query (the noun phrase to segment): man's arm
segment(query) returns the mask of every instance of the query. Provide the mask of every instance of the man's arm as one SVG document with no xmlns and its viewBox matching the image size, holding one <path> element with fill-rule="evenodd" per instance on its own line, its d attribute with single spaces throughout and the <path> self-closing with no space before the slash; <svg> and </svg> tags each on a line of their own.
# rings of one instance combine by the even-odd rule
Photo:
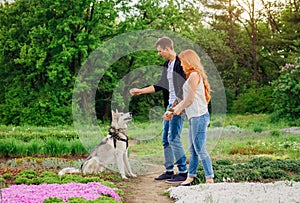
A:
<svg viewBox="0 0 300 203">
<path fill-rule="evenodd" d="M 130 94 L 133 96 L 137 95 L 144 94 L 154 93 L 155 91 L 155 89 L 153 85 L 143 88 L 139 89 L 140 88 L 133 88 L 130 90 Z"/>
</svg>

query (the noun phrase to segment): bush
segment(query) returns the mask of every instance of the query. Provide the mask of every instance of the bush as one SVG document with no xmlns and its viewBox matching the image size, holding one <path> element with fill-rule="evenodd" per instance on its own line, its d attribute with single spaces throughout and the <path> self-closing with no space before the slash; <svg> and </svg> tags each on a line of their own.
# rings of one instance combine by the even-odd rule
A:
<svg viewBox="0 0 300 203">
<path fill-rule="evenodd" d="M 70 140 L 77 139 L 79 138 L 77 132 L 75 131 L 70 131 L 60 132 L 53 130 L 49 129 L 49 130 L 45 128 L 45 132 L 33 132 L 29 129 L 24 130 L 24 129 L 16 131 L 4 131 L 0 132 L 0 139 L 11 138 L 15 138 L 19 140 L 24 140 L 22 141 L 28 142 L 33 139 L 40 139 L 44 141 L 50 137 L 54 137 L 56 139 L 61 139 Z"/>
<path fill-rule="evenodd" d="M 263 127 L 261 126 L 254 126 L 253 131 L 257 133 L 259 133 L 263 131 Z"/>
<path fill-rule="evenodd" d="M 233 106 L 232 109 L 233 113 L 245 114 L 246 113 L 268 113 L 273 112 L 272 103 L 273 99 L 272 98 L 272 87 L 270 86 L 262 86 L 264 87 L 256 88 L 251 88 L 246 92 L 239 95 L 237 99 L 233 102 Z"/>
<path fill-rule="evenodd" d="M 270 130 L 270 135 L 274 137 L 280 137 L 281 136 L 281 132 L 277 130 L 272 130 L 271 132 Z"/>
<path fill-rule="evenodd" d="M 300 174 L 300 162 L 297 160 L 275 159 L 268 158 L 262 157 L 258 157 L 260 158 L 255 158 L 243 164 L 234 164 L 230 161 L 226 160 L 217 160 L 214 164 L 213 162 L 213 167 L 215 178 L 214 177 L 215 182 L 241 182 L 246 181 L 255 182 L 260 181 L 267 182 L 279 180 L 292 180 L 296 181 L 299 180 Z M 197 177 L 194 183 L 197 184 L 201 182 L 205 182 L 204 173 L 201 164 L 200 165 L 197 173 Z"/>
<path fill-rule="evenodd" d="M 52 198 L 54 197 L 50 197 L 50 198 L 44 200 L 43 203 L 64 203 L 64 201 L 63 200 L 56 197 Z"/>
<path fill-rule="evenodd" d="M 28 142 L 10 137 L 6 139 L 0 139 L 0 156 L 5 156 L 9 157 L 18 156 L 30 156 L 43 154 L 51 156 L 71 155 L 83 155 L 87 153 L 87 151 L 84 147 L 79 139 L 68 140 L 64 139 L 56 139 L 50 135 L 49 137 L 45 137 L 45 141 L 38 138 L 31 140 Z"/>
<path fill-rule="evenodd" d="M 212 123 L 211 121 L 211 126 L 216 127 L 222 127 L 223 123 L 220 121 L 213 121 Z"/>
<path fill-rule="evenodd" d="M 278 117 L 278 121 L 282 118 L 286 118 L 292 121 L 296 120 L 299 124 L 300 110 L 300 97 L 299 99 L 300 91 L 300 57 L 296 59 L 295 64 L 286 64 L 280 71 L 280 75 L 276 80 L 272 82 L 273 92 L 273 96 L 274 100 L 273 105 L 275 113 Z"/>
</svg>

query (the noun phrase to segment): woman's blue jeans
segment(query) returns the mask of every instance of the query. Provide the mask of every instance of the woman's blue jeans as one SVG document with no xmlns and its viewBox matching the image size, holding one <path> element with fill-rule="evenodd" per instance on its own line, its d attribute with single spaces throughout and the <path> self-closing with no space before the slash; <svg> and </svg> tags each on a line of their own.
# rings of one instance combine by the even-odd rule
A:
<svg viewBox="0 0 300 203">
<path fill-rule="evenodd" d="M 194 117 L 189 119 L 189 139 L 190 159 L 189 164 L 188 177 L 192 178 L 196 177 L 199 164 L 200 160 L 202 162 L 202 166 L 204 170 L 205 177 L 206 179 L 213 178 L 214 174 L 212 166 L 212 162 L 210 157 L 206 149 L 206 137 L 207 139 L 206 133 L 207 127 L 210 121 L 210 117 L 209 113 L 207 113 L 203 115 L 198 117 Z"/>
<path fill-rule="evenodd" d="M 174 159 L 175 157 L 175 162 L 177 165 L 179 173 L 185 173 L 187 172 L 186 161 L 186 157 L 182 143 L 180 139 L 180 135 L 182 131 L 182 128 L 185 116 L 176 116 L 174 115 L 172 119 L 173 120 L 168 121 L 164 120 L 164 128 L 162 136 L 162 141 L 164 149 L 164 154 L 165 162 L 164 164 L 167 172 L 171 172 L 174 171 Z M 169 108 L 172 106 L 170 105 L 167 107 Z"/>
</svg>

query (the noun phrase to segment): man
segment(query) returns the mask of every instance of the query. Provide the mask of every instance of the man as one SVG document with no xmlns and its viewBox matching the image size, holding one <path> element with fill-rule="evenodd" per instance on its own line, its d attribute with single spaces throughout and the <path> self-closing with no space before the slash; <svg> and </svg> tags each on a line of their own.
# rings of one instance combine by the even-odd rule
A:
<svg viewBox="0 0 300 203">
<path fill-rule="evenodd" d="M 140 89 L 134 88 L 130 90 L 131 96 L 142 94 L 146 94 L 153 93 L 159 91 L 163 91 L 164 107 L 165 105 L 166 110 L 175 105 L 178 100 L 182 100 L 182 96 L 183 92 L 182 87 L 186 79 L 181 63 L 175 51 L 174 52 L 173 42 L 170 38 L 166 37 L 159 38 L 156 43 L 157 53 L 166 60 L 163 66 L 162 74 L 159 80 L 153 85 Z M 169 183 L 181 182 L 185 180 L 187 176 L 186 157 L 180 138 L 181 133 L 184 119 L 184 115 L 174 115 L 172 120 L 168 121 L 164 118 L 164 127 L 162 137 L 162 141 L 164 149 L 164 155 L 166 172 L 155 178 L 155 180 L 165 180 Z M 174 157 L 176 162 L 178 170 L 178 174 L 174 174 Z"/>
</svg>

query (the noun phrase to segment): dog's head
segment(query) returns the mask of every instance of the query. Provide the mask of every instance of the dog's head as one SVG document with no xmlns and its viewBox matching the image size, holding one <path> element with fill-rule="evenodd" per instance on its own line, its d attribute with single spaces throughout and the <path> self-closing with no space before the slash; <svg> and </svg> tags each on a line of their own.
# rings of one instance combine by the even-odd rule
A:
<svg viewBox="0 0 300 203">
<path fill-rule="evenodd" d="M 127 128 L 127 124 L 130 120 L 131 122 L 132 117 L 131 113 L 127 112 L 129 113 L 118 112 L 118 110 L 115 111 L 117 112 L 112 111 L 112 122 L 111 126 L 115 127 L 117 129 L 123 128 Z"/>
</svg>

